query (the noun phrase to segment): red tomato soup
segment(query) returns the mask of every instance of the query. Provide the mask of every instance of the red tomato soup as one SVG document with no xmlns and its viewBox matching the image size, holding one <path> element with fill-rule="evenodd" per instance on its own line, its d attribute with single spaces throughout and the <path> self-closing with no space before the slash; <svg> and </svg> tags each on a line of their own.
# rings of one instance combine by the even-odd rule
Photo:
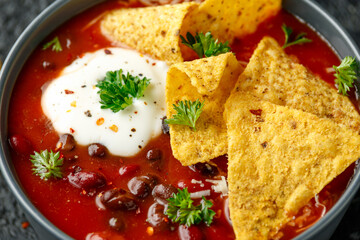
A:
<svg viewBox="0 0 360 240">
<path fill-rule="evenodd" d="M 29 198 L 45 217 L 70 236 L 77 239 L 225 239 L 234 239 L 235 235 L 230 222 L 226 198 L 211 189 L 211 183 L 205 180 L 227 175 L 227 155 L 214 160 L 218 167 L 200 164 L 190 167 L 183 167 L 172 155 L 169 135 L 165 133 L 149 142 L 136 156 L 126 158 L 112 155 L 105 151 L 105 156 L 89 156 L 88 146 L 81 146 L 71 141 L 71 135 L 66 143 L 69 151 L 59 150 L 64 159 L 62 179 L 43 181 L 40 177 L 33 174 L 29 155 L 35 151 L 39 152 L 46 149 L 55 151 L 60 137 L 42 111 L 41 105 L 42 87 L 60 74 L 61 70 L 86 53 L 114 46 L 101 34 L 99 22 L 92 21 L 109 9 L 124 7 L 117 1 L 110 1 L 99 5 L 75 17 L 60 27 L 44 40 L 34 51 L 20 73 L 12 95 L 10 106 L 8 132 L 11 145 L 11 155 L 19 178 Z M 287 48 L 285 51 L 327 82 L 333 84 L 333 72 L 329 71 L 333 65 L 339 65 L 340 61 L 329 45 L 312 29 L 287 12 L 281 10 L 277 15 L 263 22 L 254 34 L 236 40 L 231 47 L 239 60 L 246 64 L 260 40 L 265 36 L 272 36 L 282 45 L 284 41 L 284 34 L 280 28 L 284 23 L 292 28 L 295 33 L 305 32 L 312 42 Z M 164 206 L 160 203 L 177 188 L 186 188 L 191 192 L 211 190 L 211 194 L 206 197 L 214 203 L 212 208 L 216 214 L 210 228 L 203 223 L 188 228 L 172 222 L 164 213 Z M 337 201 L 345 189 L 354 169 L 353 165 L 322 190 L 317 199 L 313 199 L 278 233 L 277 238 L 289 239 L 304 231 L 325 214 Z M 63 47 L 63 51 L 42 50 L 42 45 L 55 37 L 57 35 L 61 43 L 71 42 L 69 47 Z M 136 193 L 129 193 L 129 186 L 134 183 L 138 188 Z M 75 187 L 71 182 L 79 183 L 80 187 Z M 196 205 L 201 201 L 195 200 Z"/>
</svg>

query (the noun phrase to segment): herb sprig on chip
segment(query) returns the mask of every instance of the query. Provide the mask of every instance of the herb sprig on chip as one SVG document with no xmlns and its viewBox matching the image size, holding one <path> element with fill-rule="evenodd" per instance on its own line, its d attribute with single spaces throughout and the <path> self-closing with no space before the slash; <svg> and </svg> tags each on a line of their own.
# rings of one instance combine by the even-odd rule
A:
<svg viewBox="0 0 360 240">
<path fill-rule="evenodd" d="M 173 222 L 177 222 L 184 225 L 190 226 L 194 224 L 198 224 L 203 221 L 205 223 L 209 226 L 212 223 L 215 212 L 210 209 L 213 205 L 212 201 L 207 200 L 203 196 L 200 205 L 196 206 L 193 205 L 193 201 L 190 196 L 190 194 L 186 188 L 182 190 L 178 189 L 178 194 L 174 194 L 172 198 L 167 199 L 168 203 L 168 208 L 166 214 Z"/>
<path fill-rule="evenodd" d="M 186 40 L 181 34 L 180 37 L 181 39 L 183 44 L 194 50 L 200 58 L 220 55 L 220 54 L 229 52 L 231 49 L 228 42 L 223 43 L 219 43 L 217 38 L 216 40 L 215 40 L 210 32 L 208 32 L 204 35 L 203 33 L 197 33 L 194 37 L 189 31 L 186 35 Z"/>
<path fill-rule="evenodd" d="M 49 42 L 43 45 L 42 51 L 43 50 L 45 50 L 51 47 L 52 45 L 52 51 L 54 51 L 59 52 L 63 50 L 58 37 L 57 36 Z"/>
<path fill-rule="evenodd" d="M 96 86 L 101 90 L 97 91 L 100 96 L 101 101 L 100 101 L 102 109 L 111 109 L 115 113 L 125 109 L 133 103 L 133 97 L 138 99 L 143 96 L 145 91 L 147 87 L 150 83 L 150 79 L 146 78 L 147 77 L 141 78 L 138 76 L 134 76 L 128 73 L 125 76 L 122 69 L 121 69 L 117 71 L 108 71 L 104 80 L 98 82 Z"/>
<path fill-rule="evenodd" d="M 348 91 L 353 87 L 354 82 L 358 77 L 360 72 L 359 71 L 360 67 L 358 62 L 357 62 L 356 58 L 349 56 L 348 56 L 344 58 L 339 66 L 333 66 L 333 67 L 336 72 L 334 75 L 336 77 L 335 82 L 338 89 L 338 92 L 346 96 Z"/>
<path fill-rule="evenodd" d="M 44 150 L 39 153 L 34 151 L 34 155 L 30 155 L 31 159 L 29 160 L 32 162 L 33 166 L 32 170 L 34 174 L 38 175 L 41 179 L 48 180 L 51 178 L 62 178 L 62 173 L 61 168 L 63 164 L 63 158 L 60 158 L 60 152 L 55 153 L 51 151 L 49 152 L 48 150 Z"/>
<path fill-rule="evenodd" d="M 164 122 L 168 124 L 172 124 L 185 125 L 191 127 L 195 132 L 196 130 L 196 122 L 200 116 L 201 115 L 204 104 L 204 102 L 200 102 L 199 100 L 193 101 L 195 102 L 186 100 L 184 101 L 180 101 L 177 105 L 173 104 L 174 110 L 176 110 L 178 114 L 173 115 L 172 118 L 164 120 L 166 121 Z"/>
<path fill-rule="evenodd" d="M 292 34 L 293 33 L 293 29 L 284 24 L 282 25 L 282 29 L 285 35 L 285 42 L 283 46 L 281 47 L 284 49 L 290 46 L 300 44 L 308 43 L 312 42 L 312 40 L 305 37 L 306 35 L 306 33 L 301 33 L 297 35 L 293 41 L 289 42 Z"/>
</svg>

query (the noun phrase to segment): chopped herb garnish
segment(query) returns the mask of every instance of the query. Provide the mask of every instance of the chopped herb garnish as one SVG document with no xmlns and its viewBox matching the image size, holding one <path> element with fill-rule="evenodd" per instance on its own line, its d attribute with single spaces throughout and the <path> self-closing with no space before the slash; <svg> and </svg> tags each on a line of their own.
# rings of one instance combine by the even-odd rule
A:
<svg viewBox="0 0 360 240">
<path fill-rule="evenodd" d="M 302 33 L 298 34 L 292 42 L 289 42 L 291 37 L 292 32 L 293 34 L 293 29 L 289 27 L 284 24 L 282 25 L 282 29 L 285 34 L 285 42 L 282 48 L 284 48 L 284 49 L 290 46 L 298 44 L 302 44 L 312 42 L 312 40 L 305 37 L 307 35 L 306 33 Z"/>
<path fill-rule="evenodd" d="M 339 66 L 333 66 L 333 67 L 336 72 L 334 75 L 336 77 L 335 82 L 338 89 L 338 92 L 346 96 L 348 91 L 353 87 L 354 81 L 358 79 L 359 73 L 359 64 L 356 59 L 356 58 L 348 56 L 344 58 Z"/>
<path fill-rule="evenodd" d="M 96 86 L 101 90 L 97 91 L 100 96 L 101 101 L 100 101 L 102 109 L 111 109 L 115 113 L 119 111 L 124 109 L 129 106 L 133 103 L 133 98 L 140 99 L 143 95 L 145 90 L 150 83 L 150 79 L 146 78 L 147 77 L 141 78 L 130 74 L 124 75 L 122 69 L 116 71 L 108 71 L 104 80 L 98 82 Z"/>
<path fill-rule="evenodd" d="M 61 168 L 63 164 L 63 158 L 60 158 L 60 152 L 55 153 L 51 151 L 49 152 L 48 150 L 44 150 L 39 153 L 34 151 L 34 155 L 30 155 L 31 159 L 30 159 L 33 165 L 33 173 L 37 175 L 42 179 L 47 180 L 51 178 L 62 178 L 62 173 Z"/>
<path fill-rule="evenodd" d="M 45 50 L 52 46 L 52 51 L 54 51 L 59 52 L 63 50 L 59 40 L 58 37 L 55 37 L 54 39 L 47 43 L 43 45 L 42 51 L 43 50 Z"/>
<path fill-rule="evenodd" d="M 196 206 L 193 205 L 193 201 L 190 196 L 190 194 L 186 188 L 182 190 L 179 188 L 177 194 L 174 193 L 172 198 L 167 199 L 168 203 L 168 208 L 165 214 L 174 222 L 177 222 L 184 225 L 190 226 L 194 224 L 198 224 L 203 221 L 205 223 L 209 226 L 212 223 L 215 212 L 210 209 L 213 205 L 212 201 L 207 200 L 203 196 L 200 205 Z"/>
<path fill-rule="evenodd" d="M 194 50 L 200 58 L 220 55 L 220 54 L 229 52 L 232 49 L 230 49 L 228 41 L 224 43 L 218 43 L 218 39 L 214 39 L 210 32 L 208 32 L 204 35 L 203 33 L 197 33 L 194 37 L 189 31 L 186 35 L 186 40 L 181 34 L 180 37 L 181 39 L 183 44 Z"/>
<path fill-rule="evenodd" d="M 166 124 L 171 124 L 186 125 L 190 127 L 195 131 L 196 131 L 196 122 L 200 116 L 204 105 L 204 101 L 202 104 L 199 100 L 194 101 L 194 102 L 186 100 L 184 101 L 180 101 L 177 105 L 173 104 L 174 110 L 178 111 L 177 112 L 176 114 L 172 116 L 172 118 L 164 120 Z"/>
</svg>

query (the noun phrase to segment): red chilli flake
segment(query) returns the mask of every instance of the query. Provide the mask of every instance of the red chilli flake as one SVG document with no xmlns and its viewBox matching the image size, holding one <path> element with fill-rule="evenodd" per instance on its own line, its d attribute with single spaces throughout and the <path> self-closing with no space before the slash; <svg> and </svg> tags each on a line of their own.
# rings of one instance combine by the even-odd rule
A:
<svg viewBox="0 0 360 240">
<path fill-rule="evenodd" d="M 70 133 L 74 133 L 76 131 L 72 128 L 70 128 Z"/>
<path fill-rule="evenodd" d="M 73 57 L 71 53 L 70 52 L 67 56 L 66 60 L 68 61 L 68 62 L 72 60 Z"/>
<path fill-rule="evenodd" d="M 256 110 L 249 110 L 251 114 L 252 113 L 253 115 L 260 116 L 261 116 L 262 112 L 262 110 L 260 109 Z"/>
<path fill-rule="evenodd" d="M 30 223 L 29 225 L 29 222 L 22 222 L 22 224 L 21 225 L 23 229 L 27 229 L 25 228 L 29 227 Z"/>
<path fill-rule="evenodd" d="M 74 91 L 69 90 L 65 89 L 65 94 L 74 94 Z"/>
<path fill-rule="evenodd" d="M 152 63 L 152 66 L 155 66 L 156 64 L 157 63 Z"/>
</svg>

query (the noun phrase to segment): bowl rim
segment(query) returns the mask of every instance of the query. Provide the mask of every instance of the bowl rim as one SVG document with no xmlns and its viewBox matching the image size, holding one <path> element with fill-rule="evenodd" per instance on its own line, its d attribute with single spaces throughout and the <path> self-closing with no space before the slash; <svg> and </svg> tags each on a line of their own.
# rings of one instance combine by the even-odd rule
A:
<svg viewBox="0 0 360 240">
<path fill-rule="evenodd" d="M 7 140 L 7 118 L 9 107 L 9 98 L 12 94 L 6 94 L 6 90 L 10 90 L 11 93 L 19 72 L 24 64 L 35 48 L 48 34 L 78 13 L 84 11 L 96 4 L 105 0 L 92 0 L 90 4 L 86 7 L 82 7 L 77 13 L 69 14 L 55 25 L 43 32 L 42 37 L 35 37 L 36 32 L 39 32 L 40 26 L 56 15 L 62 9 L 71 3 L 71 0 L 56 0 L 38 15 L 26 28 L 17 40 L 9 52 L 0 71 L 0 112 L 6 114 L 1 114 L 0 125 L 1 145 L 0 150 L 0 169 L 4 177 L 5 181 L 16 198 L 27 214 L 56 238 L 59 239 L 73 239 L 61 230 L 46 218 L 33 204 L 27 196 L 21 185 L 20 181 L 14 173 L 14 169 L 10 162 Z M 312 226 L 293 239 L 297 240 L 304 239 L 310 239 L 326 229 L 335 218 L 342 217 L 354 196 L 357 192 L 360 186 L 360 168 L 357 164 L 353 175 L 345 191 L 330 211 Z M 357 59 L 360 59 L 360 53 L 358 48 L 351 36 L 347 32 L 332 16 L 317 3 L 311 0 L 300 0 L 298 4 L 305 5 L 311 8 L 323 17 L 329 25 L 335 29 L 345 41 L 345 45 L 350 48 L 350 52 L 354 54 Z M 287 4 L 292 4 L 292 0 L 283 0 L 283 7 L 296 16 L 294 13 L 286 8 Z M 78 4 L 84 6 L 89 0 L 77 0 Z M 23 60 L 19 60 L 19 54 L 27 51 Z M 21 67 L 15 67 L 13 63 L 18 61 L 22 62 Z M 15 80 L 11 80 L 8 73 L 13 73 Z M 320 35 L 322 32 L 315 29 Z M 303 15 L 298 17 L 303 20 Z M 311 26 L 310 21 L 306 23 Z M 345 57 L 339 53 L 340 57 Z"/>
</svg>

